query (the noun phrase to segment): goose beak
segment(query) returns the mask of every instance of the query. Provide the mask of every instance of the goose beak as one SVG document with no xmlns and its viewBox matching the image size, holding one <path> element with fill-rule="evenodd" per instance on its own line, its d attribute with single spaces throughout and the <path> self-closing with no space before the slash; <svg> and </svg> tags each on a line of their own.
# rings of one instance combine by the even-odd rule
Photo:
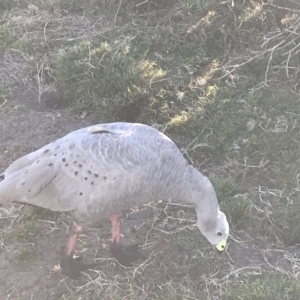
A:
<svg viewBox="0 0 300 300">
<path fill-rule="evenodd" d="M 223 252 L 224 251 L 226 247 L 227 241 L 225 238 L 224 240 L 222 240 L 215 246 L 219 253 Z"/>
</svg>

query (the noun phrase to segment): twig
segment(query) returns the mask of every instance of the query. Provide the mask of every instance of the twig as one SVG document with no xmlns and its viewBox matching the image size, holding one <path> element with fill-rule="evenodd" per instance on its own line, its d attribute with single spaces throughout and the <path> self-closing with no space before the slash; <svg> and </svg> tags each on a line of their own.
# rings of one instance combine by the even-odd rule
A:
<svg viewBox="0 0 300 300">
<path fill-rule="evenodd" d="M 117 18 L 120 8 L 122 4 L 122 0 L 119 0 L 119 3 L 116 14 L 115 13 L 114 21 L 115 25 L 117 22 Z"/>
</svg>

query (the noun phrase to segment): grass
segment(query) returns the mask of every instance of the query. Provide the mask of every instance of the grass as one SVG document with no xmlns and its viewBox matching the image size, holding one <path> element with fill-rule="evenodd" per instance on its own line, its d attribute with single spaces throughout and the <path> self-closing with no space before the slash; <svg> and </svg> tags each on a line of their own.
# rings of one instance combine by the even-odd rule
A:
<svg viewBox="0 0 300 300">
<path fill-rule="evenodd" d="M 47 220 L 52 219 L 55 217 L 55 213 L 45 209 L 37 207 L 31 206 L 25 206 L 23 212 L 23 220 L 28 221 Z"/>
<path fill-rule="evenodd" d="M 29 240 L 36 234 L 38 229 L 37 226 L 36 222 L 32 221 L 27 221 L 20 223 L 13 227 L 7 232 L 7 236 L 11 239 L 20 242 L 24 242 Z"/>
<path fill-rule="evenodd" d="M 172 244 L 181 248 L 182 249 L 191 250 L 202 249 L 205 244 L 199 235 L 199 230 L 195 227 L 189 228 L 191 227 L 184 227 L 184 225 L 185 224 L 179 224 L 183 227 L 180 227 L 172 233 L 171 238 Z"/>
<path fill-rule="evenodd" d="M 32 260 L 34 254 L 32 248 L 27 246 L 24 246 L 18 250 L 15 256 L 17 261 L 21 263 L 30 261 L 31 260 Z"/>
<path fill-rule="evenodd" d="M 9 47 L 17 40 L 17 36 L 11 28 L 9 22 L 10 21 L 0 21 L 0 51 L 2 51 Z"/>
<path fill-rule="evenodd" d="M 101 111 L 104 116 L 108 118 L 115 117 L 119 119 L 125 118 L 134 118 L 139 114 L 140 106 L 146 104 L 145 99 L 149 91 L 152 82 L 161 78 L 164 76 L 164 71 L 157 66 L 155 62 L 145 59 L 138 54 L 130 41 L 123 40 L 112 43 L 105 42 L 98 45 L 94 45 L 88 42 L 83 42 L 66 50 L 61 50 L 56 57 L 55 66 L 56 76 L 62 87 L 66 91 L 65 95 L 74 109 L 77 111 L 87 110 L 86 111 L 94 110 Z M 77 74 L 75 77 L 70 74 Z M 76 89 L 76 94 L 72 93 Z M 100 102 L 99 97 L 102 99 Z"/>
<path fill-rule="evenodd" d="M 88 279 L 84 285 L 73 293 L 64 294 L 66 299 L 161 299 L 297 299 L 299 292 L 297 281 L 299 262 L 293 251 L 299 243 L 299 175 L 300 171 L 299 150 L 299 118 L 300 114 L 299 89 L 299 51 L 300 11 L 275 11 L 273 6 L 262 5 L 261 1 L 234 1 L 234 6 L 227 2 L 190 0 L 146 1 L 75 1 L 56 0 L 52 1 L 34 1 L 35 9 L 24 15 L 23 6 L 15 7 L 6 1 L 0 1 L 0 8 L 5 8 L 0 24 L 0 47 L 6 72 L 1 76 L 0 105 L 10 100 L 13 88 L 25 86 L 36 92 L 39 104 L 43 107 L 43 94 L 49 91 L 60 91 L 70 110 L 78 116 L 94 115 L 107 121 L 134 121 L 153 125 L 174 139 L 188 160 L 200 169 L 213 183 L 222 209 L 227 215 L 231 229 L 228 256 L 218 257 L 196 228 L 194 210 L 179 206 L 175 209 L 168 206 L 156 207 L 149 218 L 144 219 L 140 235 L 146 239 L 146 248 L 157 247 L 148 261 L 133 270 L 119 268 L 113 261 L 103 262 L 105 271 L 94 271 L 98 278 Z M 7 234 L 14 241 L 22 242 L 30 240 L 37 234 L 40 220 L 58 221 L 54 215 L 39 209 L 29 207 L 24 209 Z M 29 249 L 22 248 L 18 256 L 24 261 L 31 256 Z M 269 251 L 276 257 L 274 262 L 266 261 L 260 254 Z M 99 243 L 84 236 L 83 246 L 92 244 L 98 249 Z M 282 31 L 278 28 L 278 21 L 286 29 Z"/>
<path fill-rule="evenodd" d="M 0 9 L 4 11 L 5 10 L 7 10 L 12 8 L 16 6 L 16 3 L 13 3 L 13 1 L 5 0 L 1 0 L 0 3 Z"/>
<path fill-rule="evenodd" d="M 222 299 L 227 300 L 281 300 L 285 299 L 294 300 L 298 299 L 300 290 L 300 286 L 297 279 L 292 279 L 285 275 L 275 274 L 264 274 L 258 278 L 257 277 L 251 278 L 248 281 L 241 285 L 237 286 L 234 285 L 228 289 Z"/>
<path fill-rule="evenodd" d="M 156 296 L 158 297 L 154 299 L 178 300 L 185 299 L 195 299 L 195 295 L 196 296 L 193 292 L 191 288 L 188 288 L 184 286 L 179 285 L 175 285 L 171 283 L 170 283 L 161 287 L 159 291 Z"/>
<path fill-rule="evenodd" d="M 27 242 L 33 239 L 34 236 L 41 232 L 42 227 L 39 221 L 42 220 L 46 221 L 47 220 L 54 220 L 55 213 L 44 209 L 31 206 L 25 206 L 22 213 L 19 217 L 19 221 L 16 225 L 5 231 L 5 235 L 11 240 L 19 242 Z M 20 251 L 23 252 L 22 248 Z"/>
<path fill-rule="evenodd" d="M 3 106 L 9 103 L 10 103 L 12 91 L 11 87 L 5 85 L 1 85 L 3 86 L 0 86 L 0 103 L 1 107 L 3 104 Z"/>
</svg>

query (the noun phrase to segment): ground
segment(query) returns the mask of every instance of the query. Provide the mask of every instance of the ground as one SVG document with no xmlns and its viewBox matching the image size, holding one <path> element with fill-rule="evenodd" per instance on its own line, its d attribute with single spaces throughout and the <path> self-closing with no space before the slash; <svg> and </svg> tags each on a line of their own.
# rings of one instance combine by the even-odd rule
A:
<svg viewBox="0 0 300 300">
<path fill-rule="evenodd" d="M 165 0 L 141 1 L 135 0 L 105 1 L 89 0 L 84 2 L 75 0 L 15 1 L 0 0 L 0 117 L 1 125 L 0 148 L 0 173 L 14 160 L 75 129 L 107 121 L 129 121 L 142 122 L 156 127 L 172 138 L 190 162 L 211 179 L 216 190 L 221 208 L 227 214 L 231 229 L 227 251 L 219 256 L 200 233 L 195 224 L 196 217 L 193 208 L 184 203 L 154 203 L 125 212 L 122 217 L 123 244 L 138 242 L 148 259 L 129 268 L 123 267 L 110 256 L 110 221 L 101 219 L 93 228 L 86 228 L 80 239 L 76 254 L 86 261 L 96 261 L 99 265 L 93 270 L 86 271 L 78 280 L 69 279 L 59 269 L 59 255 L 70 233 L 72 222 L 71 216 L 17 204 L 0 208 L 0 298 L 9 300 L 20 299 L 116 300 L 123 299 L 156 299 L 177 300 L 186 299 L 263 300 L 299 299 L 300 245 L 299 223 L 300 203 L 299 185 L 300 163 L 299 149 L 300 97 L 299 59 L 300 43 L 300 7 L 295 1 L 237 1 Z"/>
</svg>

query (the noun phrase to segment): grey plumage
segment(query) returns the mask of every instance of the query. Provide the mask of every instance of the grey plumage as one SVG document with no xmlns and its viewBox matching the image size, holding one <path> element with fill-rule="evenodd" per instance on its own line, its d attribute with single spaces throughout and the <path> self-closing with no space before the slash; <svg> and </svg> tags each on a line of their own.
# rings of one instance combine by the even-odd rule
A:
<svg viewBox="0 0 300 300">
<path fill-rule="evenodd" d="M 219 212 L 218 204 L 213 187 L 207 178 L 194 168 L 190 166 L 174 143 L 165 135 L 153 128 L 145 125 L 119 122 L 95 125 L 75 131 L 13 162 L 4 172 L 5 179 L 0 183 L 0 205 L 9 202 L 17 202 L 34 205 L 55 211 L 70 212 L 77 221 L 83 223 L 95 223 L 99 218 L 147 203 L 152 200 L 178 200 L 190 202 L 196 206 L 197 216 L 204 221 L 215 221 Z"/>
</svg>

